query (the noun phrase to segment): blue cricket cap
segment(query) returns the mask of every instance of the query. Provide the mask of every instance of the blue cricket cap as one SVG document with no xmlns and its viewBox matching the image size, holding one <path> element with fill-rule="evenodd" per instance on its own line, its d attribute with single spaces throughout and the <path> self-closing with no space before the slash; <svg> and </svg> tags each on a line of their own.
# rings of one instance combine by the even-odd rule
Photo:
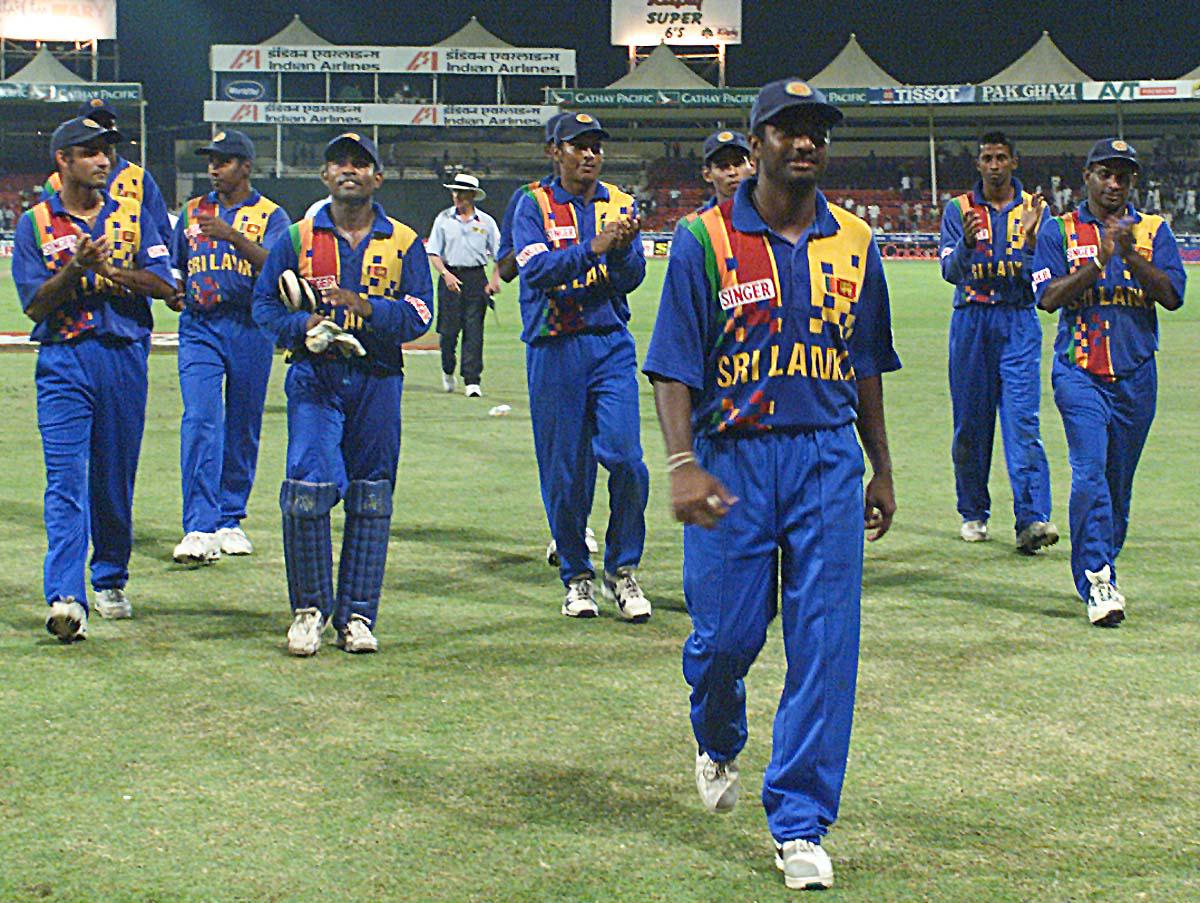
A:
<svg viewBox="0 0 1200 903">
<path fill-rule="evenodd" d="M 563 111 L 555 114 L 547 120 L 544 126 L 544 143 L 553 143 L 555 139 L 556 128 L 558 124 L 563 118 L 572 115 Z"/>
<path fill-rule="evenodd" d="M 106 116 L 110 117 L 115 121 L 117 117 L 117 111 L 105 100 L 101 98 L 92 98 L 81 105 L 77 112 L 77 116 L 81 117 L 94 116 L 98 114 L 102 117 Z"/>
<path fill-rule="evenodd" d="M 1096 163 L 1117 159 L 1128 160 L 1135 169 L 1140 169 L 1137 152 L 1134 147 L 1118 137 L 1097 141 L 1090 150 L 1084 166 L 1089 167 Z"/>
<path fill-rule="evenodd" d="M 750 128 L 752 132 L 786 110 L 801 107 L 809 109 L 830 127 L 839 123 L 845 118 L 839 109 L 828 102 L 823 92 L 799 78 L 787 78 L 768 83 L 760 91 L 753 104 L 750 116 Z"/>
<path fill-rule="evenodd" d="M 97 139 L 102 139 L 110 144 L 122 141 L 122 136 L 117 130 L 103 126 L 89 117 L 80 116 L 62 123 L 52 133 L 50 148 L 52 158 L 57 151 L 68 147 L 86 145 Z"/>
<path fill-rule="evenodd" d="M 331 155 L 339 144 L 346 142 L 358 145 L 371 159 L 378 171 L 382 169 L 381 160 L 374 142 L 368 137 L 356 132 L 345 132 L 332 139 L 326 146 L 324 154 L 325 160 L 328 161 L 332 159 Z"/>
<path fill-rule="evenodd" d="M 255 159 L 255 144 L 245 133 L 235 130 L 220 131 L 213 136 L 209 144 L 195 151 L 196 155 L 216 154 L 233 157 L 240 157 L 251 161 Z"/>
<path fill-rule="evenodd" d="M 565 114 L 558 122 L 555 132 L 555 141 L 559 144 L 570 141 L 586 133 L 593 132 L 598 132 L 603 139 L 610 139 L 609 133 L 602 128 L 598 120 L 589 114 L 581 112 L 572 114 Z"/>
<path fill-rule="evenodd" d="M 703 160 L 706 165 L 716 153 L 725 148 L 732 148 L 744 151 L 749 156 L 750 150 L 748 140 L 742 133 L 726 130 L 722 130 L 711 135 L 706 138 L 703 145 Z"/>
</svg>

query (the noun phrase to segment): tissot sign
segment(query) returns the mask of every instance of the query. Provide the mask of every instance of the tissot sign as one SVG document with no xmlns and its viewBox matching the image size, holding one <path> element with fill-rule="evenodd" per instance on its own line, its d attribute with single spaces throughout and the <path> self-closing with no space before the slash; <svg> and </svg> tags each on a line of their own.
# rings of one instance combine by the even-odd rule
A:
<svg viewBox="0 0 1200 903">
<path fill-rule="evenodd" d="M 11 40 L 83 41 L 116 39 L 116 0 L 0 0 L 0 37 Z"/>
<path fill-rule="evenodd" d="M 661 43 L 681 45 L 741 44 L 741 0 L 611 0 L 612 44 L 628 46 L 656 46 Z"/>
</svg>

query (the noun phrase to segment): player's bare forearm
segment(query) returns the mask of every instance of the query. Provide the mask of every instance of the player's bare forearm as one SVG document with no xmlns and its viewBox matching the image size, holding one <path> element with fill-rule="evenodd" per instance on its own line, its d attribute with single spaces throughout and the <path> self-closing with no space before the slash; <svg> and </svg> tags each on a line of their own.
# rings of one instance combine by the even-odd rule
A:
<svg viewBox="0 0 1200 903">
<path fill-rule="evenodd" d="M 1051 280 L 1042 293 L 1038 306 L 1043 311 L 1054 312 L 1080 298 L 1086 290 L 1095 285 L 1103 276 L 1102 270 L 1092 261 L 1070 274 Z"/>
<path fill-rule="evenodd" d="M 110 269 L 103 274 L 109 280 L 136 294 L 148 296 L 166 301 L 174 298 L 175 288 L 159 277 L 145 270 L 137 269 Z"/>
<path fill-rule="evenodd" d="M 656 409 L 667 449 L 671 501 L 674 517 L 682 523 L 712 529 L 738 500 L 719 480 L 700 466 L 692 455 L 691 396 L 689 388 L 684 384 L 652 375 Z"/>
<path fill-rule="evenodd" d="M 856 427 L 873 472 L 864 492 L 864 527 L 871 532 L 867 540 L 876 541 L 890 529 L 896 506 L 891 459 L 886 430 L 881 375 L 857 379 L 858 401 Z"/>
<path fill-rule="evenodd" d="M 251 240 L 241 233 L 234 231 L 229 241 L 243 258 L 249 262 L 255 271 L 260 271 L 268 256 L 270 250 Z"/>
<path fill-rule="evenodd" d="M 654 392 L 656 410 L 663 435 L 668 456 L 692 450 L 692 433 L 691 422 L 692 406 L 690 389 L 682 383 L 655 376 L 651 378 Z"/>
<path fill-rule="evenodd" d="M 35 323 L 39 323 L 74 297 L 85 270 L 73 258 L 41 286 L 28 306 L 25 310 L 26 315 Z"/>
<path fill-rule="evenodd" d="M 1126 265 L 1131 273 L 1142 287 L 1147 298 L 1162 305 L 1166 310 L 1175 310 L 1181 306 L 1182 300 L 1177 295 L 1166 273 L 1133 251 L 1124 257 Z"/>
<path fill-rule="evenodd" d="M 515 254 L 510 253 L 500 260 L 497 264 L 497 270 L 501 279 L 507 283 L 511 282 L 518 276 L 518 270 L 515 258 Z"/>
<path fill-rule="evenodd" d="M 857 410 L 857 429 L 864 449 L 875 473 L 886 472 L 890 474 L 892 467 L 887 436 L 883 401 L 882 376 L 874 376 L 857 380 L 858 405 Z"/>
</svg>

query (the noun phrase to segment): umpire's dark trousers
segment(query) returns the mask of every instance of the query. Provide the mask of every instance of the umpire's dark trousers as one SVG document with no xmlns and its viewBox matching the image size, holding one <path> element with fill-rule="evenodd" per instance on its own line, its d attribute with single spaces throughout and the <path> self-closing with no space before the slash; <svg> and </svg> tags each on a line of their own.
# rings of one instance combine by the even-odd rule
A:
<svg viewBox="0 0 1200 903">
<path fill-rule="evenodd" d="M 448 265 L 447 269 L 461 280 L 461 292 L 451 292 L 442 278 L 438 280 L 437 329 L 440 339 L 442 373 L 454 374 L 456 366 L 456 353 L 460 331 L 462 335 L 462 365 L 461 374 L 466 385 L 480 385 L 483 362 L 484 319 L 488 304 L 488 298 L 485 290 L 487 281 L 484 267 L 457 267 Z"/>
</svg>

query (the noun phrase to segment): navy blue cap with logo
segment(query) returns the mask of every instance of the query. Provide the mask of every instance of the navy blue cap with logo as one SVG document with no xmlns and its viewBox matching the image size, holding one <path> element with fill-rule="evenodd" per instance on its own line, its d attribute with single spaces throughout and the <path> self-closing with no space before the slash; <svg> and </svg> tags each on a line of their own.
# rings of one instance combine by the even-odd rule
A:
<svg viewBox="0 0 1200 903">
<path fill-rule="evenodd" d="M 1119 138 L 1101 139 L 1095 143 L 1088 154 L 1085 166 L 1089 167 L 1096 163 L 1119 159 L 1128 161 L 1132 164 L 1134 169 L 1140 169 L 1137 153 L 1133 146 Z"/>
<path fill-rule="evenodd" d="M 565 112 L 559 112 L 550 117 L 546 122 L 544 126 L 544 143 L 554 143 L 557 125 L 563 118 L 572 114 Z"/>
<path fill-rule="evenodd" d="M 90 117 L 100 116 L 101 120 L 105 117 L 110 117 L 114 122 L 117 117 L 117 110 L 102 98 L 92 98 L 81 105 L 77 112 L 77 116 L 82 117 L 92 116 Z"/>
<path fill-rule="evenodd" d="M 750 130 L 755 131 L 760 125 L 768 122 L 784 111 L 795 108 L 807 108 L 829 127 L 841 122 L 844 116 L 838 108 L 829 102 L 823 92 L 799 78 L 787 78 L 768 83 L 760 91 L 753 104 L 750 117 Z"/>
<path fill-rule="evenodd" d="M 716 153 L 726 148 L 732 148 L 743 151 L 749 156 L 750 148 L 746 136 L 741 133 L 727 130 L 723 130 L 712 134 L 705 139 L 703 146 L 703 161 L 707 164 Z"/>
<path fill-rule="evenodd" d="M 602 128 L 598 120 L 587 113 L 566 114 L 556 126 L 555 139 L 558 144 L 569 142 L 586 133 L 597 132 L 601 138 L 606 140 L 610 138 L 609 133 Z"/>
<path fill-rule="evenodd" d="M 52 158 L 56 151 L 69 147 L 86 145 L 98 139 L 102 139 L 108 144 L 120 142 L 123 138 L 118 131 L 104 126 L 87 116 L 80 116 L 61 123 L 52 134 L 50 148 Z"/>
<path fill-rule="evenodd" d="M 356 132 L 346 132 L 335 137 L 326 145 L 324 157 L 327 162 L 335 158 L 331 156 L 339 144 L 346 142 L 358 145 L 369 157 L 378 171 L 382 169 L 381 160 L 374 142 L 368 137 Z"/>
<path fill-rule="evenodd" d="M 255 146 L 253 141 L 243 132 L 232 129 L 216 133 L 206 146 L 196 149 L 195 154 L 201 156 L 209 154 L 216 154 L 231 157 L 240 157 L 251 161 L 255 159 Z"/>
</svg>

